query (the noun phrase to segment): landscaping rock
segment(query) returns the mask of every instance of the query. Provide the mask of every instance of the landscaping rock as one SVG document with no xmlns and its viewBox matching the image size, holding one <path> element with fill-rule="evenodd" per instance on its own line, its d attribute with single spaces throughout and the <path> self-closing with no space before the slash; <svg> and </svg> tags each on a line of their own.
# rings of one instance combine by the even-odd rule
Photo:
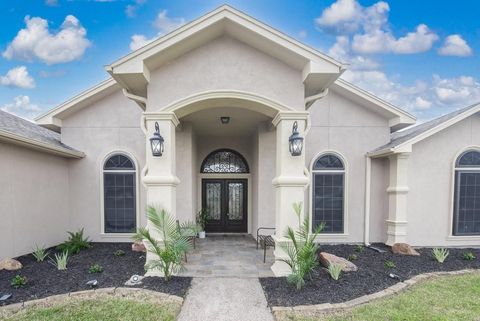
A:
<svg viewBox="0 0 480 321">
<path fill-rule="evenodd" d="M 404 243 L 394 243 L 391 249 L 394 254 L 406 255 L 413 256 L 419 256 L 420 254 L 408 244 Z"/>
<path fill-rule="evenodd" d="M 134 242 L 132 245 L 132 251 L 137 252 L 142 252 L 146 253 L 147 251 L 145 245 L 141 242 Z"/>
<path fill-rule="evenodd" d="M 22 268 L 22 264 L 18 261 L 14 259 L 4 259 L 0 261 L 0 270 L 4 270 L 3 269 L 10 271 L 14 271 L 18 270 Z"/>
<path fill-rule="evenodd" d="M 321 252 L 319 256 L 319 260 L 322 265 L 327 268 L 332 264 L 334 265 L 338 265 L 342 266 L 342 271 L 345 272 L 356 272 L 358 269 L 356 265 L 344 258 L 336 256 L 332 254 L 325 252 Z"/>
</svg>

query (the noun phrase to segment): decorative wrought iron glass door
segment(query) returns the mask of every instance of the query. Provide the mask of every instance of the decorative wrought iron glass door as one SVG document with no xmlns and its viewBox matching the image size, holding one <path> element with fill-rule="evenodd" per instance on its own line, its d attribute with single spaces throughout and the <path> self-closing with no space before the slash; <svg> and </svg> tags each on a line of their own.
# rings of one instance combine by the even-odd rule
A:
<svg viewBox="0 0 480 321">
<path fill-rule="evenodd" d="M 202 179 L 202 207 L 208 210 L 208 220 L 206 228 L 206 232 L 228 232 L 247 233 L 247 179 Z"/>
</svg>

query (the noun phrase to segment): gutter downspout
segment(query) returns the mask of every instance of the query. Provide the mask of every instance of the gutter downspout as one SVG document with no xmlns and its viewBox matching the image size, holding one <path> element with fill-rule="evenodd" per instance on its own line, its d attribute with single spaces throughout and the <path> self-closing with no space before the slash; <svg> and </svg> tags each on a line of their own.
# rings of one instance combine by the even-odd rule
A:
<svg viewBox="0 0 480 321">
<path fill-rule="evenodd" d="M 125 89 L 122 89 L 122 91 L 125 97 L 132 100 L 139 105 L 141 109 L 145 111 L 146 110 L 147 100 L 146 98 L 141 96 L 135 95 L 129 92 Z"/>
<path fill-rule="evenodd" d="M 328 94 L 329 90 L 328 87 L 317 94 L 310 96 L 305 98 L 305 102 L 306 110 L 307 110 L 318 100 L 323 98 Z"/>
<path fill-rule="evenodd" d="M 368 154 L 364 156 L 366 161 L 365 170 L 365 198 L 364 211 L 365 215 L 364 234 L 364 244 L 367 246 L 371 245 L 370 244 L 369 240 L 370 224 L 370 207 L 371 199 L 370 201 L 371 189 L 371 158 Z"/>
</svg>

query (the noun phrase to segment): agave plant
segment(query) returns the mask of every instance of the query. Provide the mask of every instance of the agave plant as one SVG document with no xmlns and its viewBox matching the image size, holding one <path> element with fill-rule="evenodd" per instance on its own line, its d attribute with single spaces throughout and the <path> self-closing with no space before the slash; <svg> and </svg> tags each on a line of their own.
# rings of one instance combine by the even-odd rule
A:
<svg viewBox="0 0 480 321">
<path fill-rule="evenodd" d="M 311 273 L 318 265 L 317 253 L 319 249 L 319 245 L 315 241 L 317 235 L 321 232 L 324 227 L 323 223 L 315 227 L 314 231 L 310 234 L 310 223 L 309 216 L 305 215 L 302 219 L 302 202 L 293 203 L 293 208 L 298 220 L 298 228 L 295 232 L 291 227 L 288 227 L 285 233 L 285 236 L 290 242 L 281 243 L 280 245 L 289 258 L 280 259 L 289 266 L 291 270 L 291 274 L 287 277 L 287 281 L 295 285 L 297 289 L 301 289 L 305 284 L 305 279 L 307 276 L 311 278 Z"/>
<path fill-rule="evenodd" d="M 147 271 L 157 269 L 163 272 L 164 278 L 168 281 L 172 275 L 182 270 L 184 267 L 183 259 L 185 254 L 191 247 L 191 242 L 189 236 L 182 233 L 178 227 L 175 219 L 169 215 L 169 213 L 163 209 L 158 209 L 150 205 L 147 210 L 147 218 L 149 222 L 149 228 L 139 228 L 133 239 L 136 241 L 143 241 L 148 251 L 153 254 L 153 258 L 146 263 L 145 268 Z M 196 227 L 190 227 L 193 229 Z"/>
</svg>

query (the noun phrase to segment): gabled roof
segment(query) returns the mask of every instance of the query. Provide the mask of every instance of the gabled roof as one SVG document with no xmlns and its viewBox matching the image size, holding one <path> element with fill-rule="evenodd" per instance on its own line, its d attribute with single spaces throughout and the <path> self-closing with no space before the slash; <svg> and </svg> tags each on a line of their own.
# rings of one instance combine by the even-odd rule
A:
<svg viewBox="0 0 480 321">
<path fill-rule="evenodd" d="M 416 143 L 425 139 L 471 116 L 480 111 L 480 103 L 477 103 L 442 116 L 429 121 L 406 129 L 392 134 L 391 137 L 391 141 L 387 144 L 376 149 L 368 154 L 374 157 L 390 155 L 391 153 L 406 152 L 411 151 L 411 146 Z"/>
<path fill-rule="evenodd" d="M 33 149 L 70 158 L 80 158 L 85 157 L 83 153 L 62 143 L 60 139 L 60 134 L 19 117 L 4 111 L 0 111 L 0 141 L 3 141 L 27 147 Z"/>
<path fill-rule="evenodd" d="M 341 93 L 346 97 L 353 101 L 370 108 L 375 112 L 380 113 L 389 120 L 389 126 L 393 132 L 403 128 L 404 128 L 415 123 L 416 119 L 414 116 L 396 106 L 352 84 L 340 78 L 336 80 L 334 84 L 330 88 Z"/>
</svg>

